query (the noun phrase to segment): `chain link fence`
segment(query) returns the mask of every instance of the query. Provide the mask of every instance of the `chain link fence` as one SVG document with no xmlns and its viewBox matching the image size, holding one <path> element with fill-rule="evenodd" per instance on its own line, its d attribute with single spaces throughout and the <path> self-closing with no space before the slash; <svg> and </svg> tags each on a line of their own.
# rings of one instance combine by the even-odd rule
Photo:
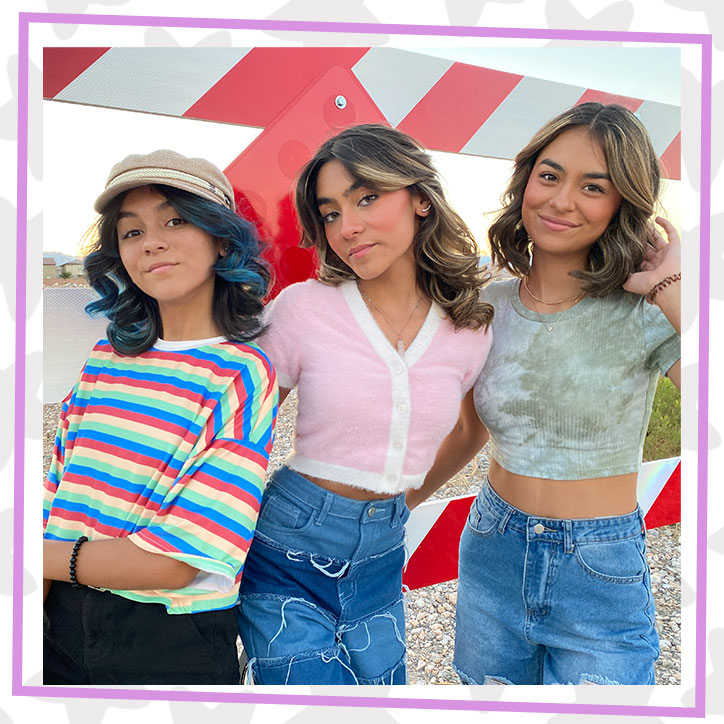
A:
<svg viewBox="0 0 724 724">
<path fill-rule="evenodd" d="M 84 310 L 85 305 L 97 297 L 94 291 L 88 287 L 44 287 L 43 292 L 43 404 L 52 404 L 62 401 L 74 385 L 90 351 L 95 343 L 104 336 L 107 321 L 105 317 L 91 318 Z"/>
</svg>

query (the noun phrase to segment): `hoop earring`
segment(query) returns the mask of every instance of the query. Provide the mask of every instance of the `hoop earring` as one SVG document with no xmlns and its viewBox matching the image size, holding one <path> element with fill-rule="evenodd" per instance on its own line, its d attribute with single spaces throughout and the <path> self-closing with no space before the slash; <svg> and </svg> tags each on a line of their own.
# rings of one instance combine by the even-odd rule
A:
<svg viewBox="0 0 724 724">
<path fill-rule="evenodd" d="M 419 210 L 422 213 L 427 213 L 431 210 L 432 206 L 430 202 L 427 207 Z"/>
</svg>

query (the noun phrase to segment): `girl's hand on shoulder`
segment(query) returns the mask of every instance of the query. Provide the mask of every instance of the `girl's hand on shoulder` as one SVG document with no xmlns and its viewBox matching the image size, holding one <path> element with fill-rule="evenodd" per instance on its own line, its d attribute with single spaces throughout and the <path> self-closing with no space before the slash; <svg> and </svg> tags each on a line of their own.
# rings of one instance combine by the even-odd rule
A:
<svg viewBox="0 0 724 724">
<path fill-rule="evenodd" d="M 651 227 L 650 232 L 652 244 L 648 244 L 645 258 L 637 272 L 630 275 L 624 286 L 624 290 L 646 296 L 658 282 L 670 276 L 681 272 L 681 244 L 679 235 L 674 226 L 666 219 L 662 217 L 656 217 L 655 222 L 665 230 L 668 242 L 658 233 L 655 227 Z"/>
</svg>

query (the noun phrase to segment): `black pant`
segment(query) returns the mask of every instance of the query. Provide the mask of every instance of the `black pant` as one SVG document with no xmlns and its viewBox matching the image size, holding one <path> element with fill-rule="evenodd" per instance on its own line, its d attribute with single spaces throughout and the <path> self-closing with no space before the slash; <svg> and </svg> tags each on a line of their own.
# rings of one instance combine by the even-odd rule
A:
<svg viewBox="0 0 724 724">
<path fill-rule="evenodd" d="M 117 684 L 125 685 L 240 684 L 240 675 L 236 644 L 237 627 L 233 608 L 192 614 L 168 614 L 163 604 L 139 603 L 114 594 L 83 587 L 77 590 L 68 583 L 54 582 L 44 607 L 44 651 L 43 684 Z"/>
</svg>

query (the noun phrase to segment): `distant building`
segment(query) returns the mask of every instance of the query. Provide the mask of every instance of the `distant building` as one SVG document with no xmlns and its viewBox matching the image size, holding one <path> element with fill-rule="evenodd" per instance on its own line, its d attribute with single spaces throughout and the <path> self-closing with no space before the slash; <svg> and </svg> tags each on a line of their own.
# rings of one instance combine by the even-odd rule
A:
<svg viewBox="0 0 724 724">
<path fill-rule="evenodd" d="M 59 276 L 66 278 L 73 277 L 74 279 L 83 275 L 83 263 L 79 260 L 74 260 L 65 263 L 59 266 Z"/>
<path fill-rule="evenodd" d="M 58 274 L 58 270 L 56 266 L 55 259 L 51 257 L 43 257 L 43 279 L 52 279 L 57 278 Z"/>
<path fill-rule="evenodd" d="M 59 252 L 54 252 L 50 251 L 43 254 L 43 277 L 46 281 L 58 278 L 65 279 L 77 279 L 83 277 L 83 259 Z"/>
</svg>

